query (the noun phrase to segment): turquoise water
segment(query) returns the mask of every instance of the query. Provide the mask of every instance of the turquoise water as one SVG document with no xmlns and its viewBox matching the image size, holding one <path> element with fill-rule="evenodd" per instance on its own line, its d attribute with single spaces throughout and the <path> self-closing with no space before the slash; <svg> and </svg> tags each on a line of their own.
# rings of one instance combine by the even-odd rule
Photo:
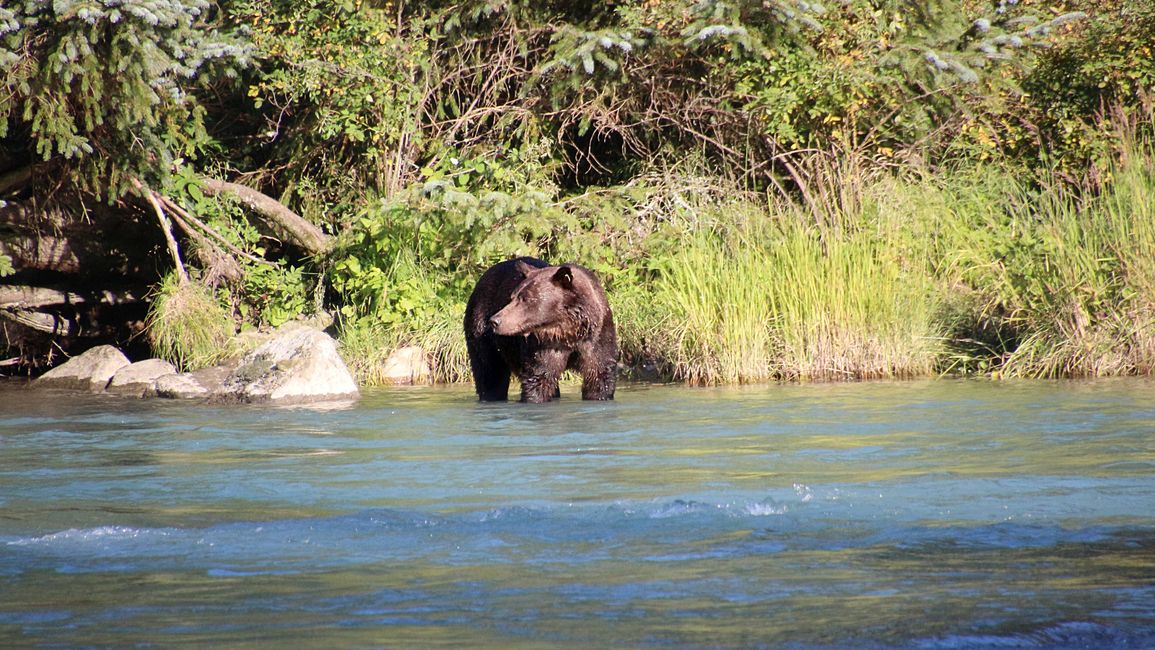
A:
<svg viewBox="0 0 1155 650">
<path fill-rule="evenodd" d="M 945 381 L 705 389 L 624 386 L 613 403 L 582 403 L 567 386 L 560 404 L 478 404 L 467 386 L 372 390 L 355 403 L 318 408 L 222 407 L 38 392 L 0 384 L 0 647 L 392 647 L 915 648 L 1155 648 L 1155 381 L 1003 383 Z"/>
</svg>

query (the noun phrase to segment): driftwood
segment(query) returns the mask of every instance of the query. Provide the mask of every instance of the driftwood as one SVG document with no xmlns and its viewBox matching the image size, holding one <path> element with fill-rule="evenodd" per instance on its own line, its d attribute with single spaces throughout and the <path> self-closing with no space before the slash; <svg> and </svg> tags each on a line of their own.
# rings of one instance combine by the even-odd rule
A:
<svg viewBox="0 0 1155 650">
<path fill-rule="evenodd" d="M 0 286 L 0 318 L 33 330 L 59 336 L 73 336 L 82 334 L 75 320 L 61 315 L 40 310 L 67 307 L 82 307 L 124 305 L 140 301 L 140 292 L 132 290 L 106 290 L 83 293 L 38 286 Z"/>
<path fill-rule="evenodd" d="M 92 300 L 91 295 L 38 286 L 0 286 L 0 309 L 17 308 L 38 308 L 48 306 L 85 303 Z M 100 299 L 111 304 L 136 300 L 135 295 L 110 292 L 101 292 Z"/>
<path fill-rule="evenodd" d="M 274 231 L 276 235 L 293 243 L 312 255 L 320 255 L 326 252 L 330 245 L 330 238 L 318 227 L 294 212 L 278 201 L 256 190 L 243 185 L 206 177 L 202 182 L 202 190 L 208 195 L 230 194 L 236 197 L 259 217 Z"/>
<path fill-rule="evenodd" d="M 0 310 L 0 319 L 10 321 L 15 324 L 28 329 L 58 337 L 65 337 L 79 335 L 80 329 L 75 320 L 55 314 L 30 310 L 18 309 L 12 310 Z"/>
<path fill-rule="evenodd" d="M 98 304 L 109 305 L 120 305 L 133 303 L 141 300 L 142 292 L 131 289 L 105 290 L 86 292 L 76 292 L 37 286 L 14 286 L 0 285 L 0 310 L 13 309 L 36 309 L 53 306 Z"/>
</svg>

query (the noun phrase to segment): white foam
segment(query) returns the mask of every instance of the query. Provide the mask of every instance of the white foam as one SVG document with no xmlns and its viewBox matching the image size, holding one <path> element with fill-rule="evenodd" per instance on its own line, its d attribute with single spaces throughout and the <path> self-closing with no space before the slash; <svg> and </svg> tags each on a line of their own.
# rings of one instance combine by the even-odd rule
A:
<svg viewBox="0 0 1155 650">
<path fill-rule="evenodd" d="M 8 545 L 17 546 L 48 545 L 71 542 L 81 542 L 97 540 L 111 540 L 134 539 L 146 534 L 155 534 L 164 535 L 165 533 L 161 531 L 120 526 L 102 526 L 89 529 L 70 529 L 37 537 L 21 539 L 8 542 Z"/>
</svg>

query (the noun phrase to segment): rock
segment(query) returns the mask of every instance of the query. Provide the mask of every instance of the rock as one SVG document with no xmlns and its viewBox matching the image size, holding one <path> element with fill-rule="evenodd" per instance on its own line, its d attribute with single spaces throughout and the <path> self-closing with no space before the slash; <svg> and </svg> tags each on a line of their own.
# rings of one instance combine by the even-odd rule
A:
<svg viewBox="0 0 1155 650">
<path fill-rule="evenodd" d="M 161 376 L 154 381 L 154 390 L 157 397 L 176 399 L 191 399 L 208 397 L 211 391 L 200 383 L 194 374 L 178 373 Z"/>
<path fill-rule="evenodd" d="M 117 370 L 108 383 L 107 390 L 112 393 L 142 397 L 156 392 L 154 386 L 157 378 L 175 373 L 176 369 L 174 365 L 161 359 L 150 359 L 134 363 Z"/>
<path fill-rule="evenodd" d="M 196 370 L 189 373 L 194 380 L 201 386 L 208 390 L 212 394 L 218 394 L 222 392 L 224 383 L 228 376 L 232 373 L 235 368 L 235 362 L 231 365 L 227 364 L 209 367 Z"/>
<path fill-rule="evenodd" d="M 247 355 L 225 380 L 218 397 L 248 402 L 269 401 L 293 403 L 352 398 L 358 396 L 358 387 L 337 351 L 335 341 L 328 335 L 314 328 L 295 324 L 278 331 L 274 338 Z"/>
<path fill-rule="evenodd" d="M 382 378 L 385 382 L 395 384 L 412 384 L 427 380 L 431 377 L 432 371 L 425 352 L 420 346 L 407 346 L 395 350 L 384 363 L 382 370 Z"/>
<path fill-rule="evenodd" d="M 109 345 L 100 345 L 90 349 L 46 373 L 36 380 L 36 385 L 44 387 L 79 389 L 97 392 L 104 390 L 115 373 L 122 368 L 131 365 L 129 359 L 118 349 Z"/>
</svg>

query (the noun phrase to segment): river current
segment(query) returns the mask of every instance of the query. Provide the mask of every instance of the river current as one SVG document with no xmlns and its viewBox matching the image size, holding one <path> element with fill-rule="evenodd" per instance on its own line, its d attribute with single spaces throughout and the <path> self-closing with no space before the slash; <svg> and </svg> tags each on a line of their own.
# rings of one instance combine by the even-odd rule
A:
<svg viewBox="0 0 1155 650">
<path fill-rule="evenodd" d="M 466 386 L 370 389 L 358 401 L 314 407 L 217 406 L 36 391 L 19 384 L 0 384 L 0 647 L 312 647 L 946 649 L 981 648 L 1155 648 L 1155 382 L 1135 379 L 1085 382 L 996 382 L 955 380 L 714 388 L 626 385 L 611 403 L 581 402 L 571 384 L 554 405 L 479 404 Z"/>
</svg>

